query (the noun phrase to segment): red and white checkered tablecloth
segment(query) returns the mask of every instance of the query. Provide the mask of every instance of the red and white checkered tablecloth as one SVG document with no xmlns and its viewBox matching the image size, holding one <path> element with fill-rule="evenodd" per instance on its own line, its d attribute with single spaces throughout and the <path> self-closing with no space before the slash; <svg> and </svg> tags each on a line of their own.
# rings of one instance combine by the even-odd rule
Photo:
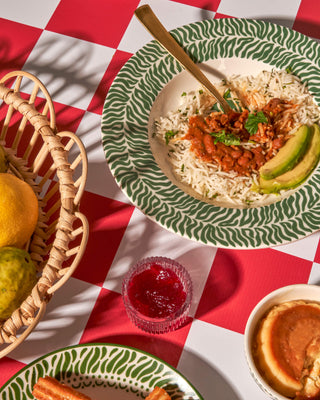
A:
<svg viewBox="0 0 320 400">
<path fill-rule="evenodd" d="M 101 117 L 104 101 L 113 79 L 132 54 L 152 39 L 133 14 L 140 4 L 149 3 L 168 30 L 199 20 L 226 17 L 244 17 L 265 20 L 289 27 L 315 39 L 320 40 L 320 2 L 312 0 L 118 0 L 2 0 L 0 11 L 1 42 L 0 75 L 12 70 L 22 69 L 36 75 L 47 86 L 56 106 L 58 130 L 72 130 L 82 139 L 87 151 L 89 163 L 88 181 L 80 209 L 88 218 L 90 225 L 90 237 L 84 257 L 74 275 L 55 295 L 49 303 L 45 317 L 22 345 L 0 361 L 0 386 L 29 362 L 51 351 L 80 343 L 99 342 L 124 344 L 144 350 L 159 357 L 174 366 L 190 380 L 206 399 L 267 399 L 266 395 L 257 387 L 250 375 L 244 357 L 243 334 L 248 316 L 258 301 L 270 291 L 288 284 L 320 282 L 320 250 L 318 233 L 296 242 L 274 248 L 255 250 L 238 250 L 220 249 L 199 244 L 169 232 L 153 222 L 132 205 L 119 189 L 109 171 L 101 144 Z M 146 256 L 166 256 L 176 259 L 189 270 L 194 284 L 194 297 L 189 324 L 177 331 L 159 336 L 147 335 L 133 326 L 126 315 L 120 293 L 122 276 L 134 262 Z"/>
</svg>

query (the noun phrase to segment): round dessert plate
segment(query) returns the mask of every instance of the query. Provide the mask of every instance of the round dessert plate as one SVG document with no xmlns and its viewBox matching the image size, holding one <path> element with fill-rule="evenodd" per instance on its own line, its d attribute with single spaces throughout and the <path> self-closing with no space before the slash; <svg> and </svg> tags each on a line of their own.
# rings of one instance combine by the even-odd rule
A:
<svg viewBox="0 0 320 400">
<path fill-rule="evenodd" d="M 199 89 L 199 85 L 156 41 L 152 41 L 132 56 L 116 77 L 106 98 L 102 118 L 102 140 L 106 158 L 115 180 L 129 198 L 142 212 L 165 228 L 186 238 L 210 245 L 228 248 L 261 248 L 279 245 L 300 239 L 317 231 L 320 225 L 320 171 L 319 166 L 304 184 L 294 191 L 290 191 L 284 199 L 259 207 L 247 205 L 242 208 L 234 208 L 205 201 L 179 182 L 172 174 L 166 155 L 153 136 L 155 119 L 177 109 L 182 93 Z M 316 41 L 285 27 L 262 21 L 230 18 L 226 19 L 206 20 L 174 29 L 171 33 L 198 63 L 200 67 L 214 83 L 234 74 L 256 75 L 263 70 L 279 69 L 284 70 L 288 68 L 307 85 L 317 104 L 320 105 L 320 65 L 319 61 L 320 47 Z"/>
<path fill-rule="evenodd" d="M 38 359 L 22 369 L 7 382 L 0 390 L 0 398 L 5 399 L 13 399 L 18 400 L 35 399 L 32 395 L 33 386 L 40 377 L 51 376 L 96 400 L 103 400 L 107 398 L 115 400 L 124 400 L 143 399 L 157 386 L 165 388 L 174 400 L 203 400 L 202 396 L 196 390 L 179 372 L 163 361 L 152 355 L 134 348 L 113 344 L 85 344 L 70 347 L 53 352 Z"/>
</svg>

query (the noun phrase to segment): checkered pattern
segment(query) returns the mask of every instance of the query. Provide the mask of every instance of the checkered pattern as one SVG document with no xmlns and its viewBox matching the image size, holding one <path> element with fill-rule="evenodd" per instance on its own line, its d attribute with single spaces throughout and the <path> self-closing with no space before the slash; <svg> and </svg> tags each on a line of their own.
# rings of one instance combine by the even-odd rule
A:
<svg viewBox="0 0 320 400">
<path fill-rule="evenodd" d="M 320 279 L 319 265 L 320 261 L 319 234 L 315 234 L 295 243 L 271 249 L 257 250 L 231 250 L 209 247 L 184 239 L 165 230 L 150 220 L 131 204 L 118 188 L 107 167 L 101 144 L 100 121 L 105 97 L 116 74 L 133 53 L 152 39 L 134 16 L 134 10 L 146 0 L 28 0 L 3 0 L 0 9 L 1 45 L 0 75 L 12 70 L 23 69 L 34 74 L 44 82 L 53 98 L 57 112 L 58 129 L 75 131 L 86 146 L 89 163 L 88 182 L 80 209 L 88 218 L 90 225 L 90 236 L 86 252 L 74 276 L 58 291 L 49 304 L 45 316 L 36 329 L 20 347 L 0 361 L 0 385 L 29 362 L 53 350 L 78 343 L 104 342 L 125 344 L 139 348 L 158 356 L 180 370 L 199 390 L 205 398 L 267 399 L 249 375 L 243 352 L 243 334 L 248 315 L 258 301 L 269 292 L 282 286 L 295 283 L 318 283 Z M 146 256 L 166 256 L 176 259 L 189 270 L 194 284 L 194 296 L 189 324 L 175 332 L 154 337 L 136 329 L 127 318 L 120 294 L 122 276 L 134 262 Z M 315 39 L 320 40 L 320 3 L 313 0 L 151 0 L 147 1 L 168 29 L 204 19 L 228 17 L 245 17 L 266 20 L 290 27 Z"/>
</svg>

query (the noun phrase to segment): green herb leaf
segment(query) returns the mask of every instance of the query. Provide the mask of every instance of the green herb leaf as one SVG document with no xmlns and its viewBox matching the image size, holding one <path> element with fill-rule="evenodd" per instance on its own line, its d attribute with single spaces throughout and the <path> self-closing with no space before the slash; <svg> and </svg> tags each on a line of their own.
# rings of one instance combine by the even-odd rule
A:
<svg viewBox="0 0 320 400">
<path fill-rule="evenodd" d="M 240 145 L 240 138 L 230 133 L 227 133 L 223 130 L 219 132 L 213 132 L 209 134 L 214 137 L 214 144 L 218 143 L 219 142 L 223 143 L 228 146 L 235 145 Z"/>
<path fill-rule="evenodd" d="M 284 70 L 289 74 L 291 74 L 293 71 L 291 66 L 289 66 Z"/>
<path fill-rule="evenodd" d="M 223 96 L 224 100 L 225 99 L 231 98 L 231 91 L 229 87 L 225 92 Z"/>
<path fill-rule="evenodd" d="M 171 138 L 175 136 L 178 132 L 179 131 L 177 131 L 170 130 L 166 132 L 165 135 L 166 144 L 168 145 Z"/>
<path fill-rule="evenodd" d="M 215 102 L 211 108 L 211 111 L 216 111 L 217 112 L 221 111 L 221 110 L 218 103 L 216 101 L 216 104 Z"/>
<path fill-rule="evenodd" d="M 268 123 L 268 119 L 267 118 L 262 111 L 260 111 L 255 114 L 249 114 L 247 120 L 245 124 L 245 129 L 252 135 L 258 132 L 258 124 L 261 123 Z"/>
</svg>

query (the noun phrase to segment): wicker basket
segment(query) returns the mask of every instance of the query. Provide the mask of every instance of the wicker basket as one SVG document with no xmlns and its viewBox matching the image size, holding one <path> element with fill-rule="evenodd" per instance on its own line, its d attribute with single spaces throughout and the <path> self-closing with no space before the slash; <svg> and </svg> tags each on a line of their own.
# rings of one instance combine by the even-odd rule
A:
<svg viewBox="0 0 320 400">
<path fill-rule="evenodd" d="M 87 162 L 86 153 L 82 143 L 77 136 L 70 132 L 57 132 L 54 107 L 50 96 L 44 85 L 34 76 L 25 72 L 20 71 L 7 74 L 0 81 L 0 143 L 4 148 L 9 158 L 9 172 L 14 174 L 31 185 L 38 198 L 39 204 L 39 217 L 37 226 L 27 248 L 38 270 L 39 278 L 30 295 L 8 319 L 0 323 L 0 358 L 6 355 L 20 344 L 33 330 L 45 312 L 46 305 L 55 291 L 65 283 L 75 270 L 85 250 L 88 236 L 88 224 L 84 215 L 79 212 L 79 203 L 84 190 L 87 173 Z M 69 158 L 72 153 L 72 162 Z"/>
</svg>

